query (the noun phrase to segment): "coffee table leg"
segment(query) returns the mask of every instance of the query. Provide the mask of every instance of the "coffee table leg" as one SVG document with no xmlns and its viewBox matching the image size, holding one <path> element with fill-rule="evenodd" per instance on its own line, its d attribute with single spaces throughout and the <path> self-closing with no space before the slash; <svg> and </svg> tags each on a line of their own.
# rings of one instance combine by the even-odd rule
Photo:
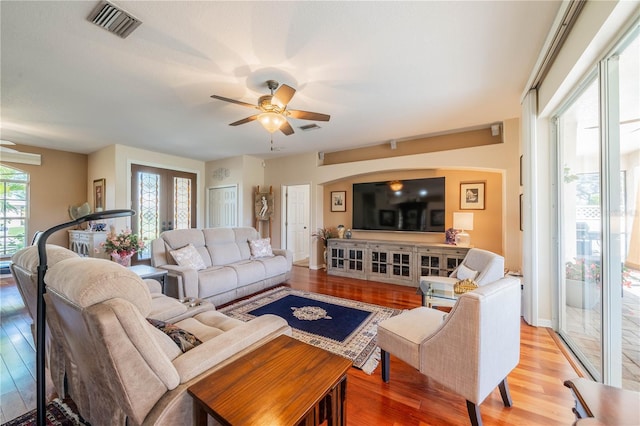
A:
<svg viewBox="0 0 640 426">
<path fill-rule="evenodd" d="M 207 426 L 207 413 L 203 408 L 200 403 L 194 400 L 193 404 L 194 426 Z"/>
</svg>

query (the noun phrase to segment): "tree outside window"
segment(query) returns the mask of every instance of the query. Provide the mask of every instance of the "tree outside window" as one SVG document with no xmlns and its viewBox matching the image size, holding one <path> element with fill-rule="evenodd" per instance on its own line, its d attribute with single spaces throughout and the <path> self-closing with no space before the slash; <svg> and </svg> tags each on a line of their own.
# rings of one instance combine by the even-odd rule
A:
<svg viewBox="0 0 640 426">
<path fill-rule="evenodd" d="M 20 249 L 26 246 L 26 232 L 28 181 L 30 175 L 20 170 L 11 168 L 4 165 L 0 165 L 0 258 L 7 258 L 11 256 Z"/>
</svg>

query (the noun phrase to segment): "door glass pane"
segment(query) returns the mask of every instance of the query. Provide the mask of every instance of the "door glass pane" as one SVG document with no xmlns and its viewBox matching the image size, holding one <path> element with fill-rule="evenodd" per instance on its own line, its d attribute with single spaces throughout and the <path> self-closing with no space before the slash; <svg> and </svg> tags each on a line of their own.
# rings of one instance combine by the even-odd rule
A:
<svg viewBox="0 0 640 426">
<path fill-rule="evenodd" d="M 640 323 L 639 319 L 640 307 L 640 37 L 636 37 L 619 55 L 619 91 L 620 137 L 619 154 L 622 179 L 620 188 L 621 214 L 620 230 L 622 274 L 621 280 L 622 292 L 622 315 L 621 322 L 622 330 L 613 330 L 613 334 L 622 335 L 622 366 L 622 388 L 640 391 Z"/>
<path fill-rule="evenodd" d="M 146 259 L 150 258 L 150 242 L 158 236 L 160 232 L 160 210 L 159 206 L 160 196 L 160 175 L 151 173 L 141 172 L 139 174 L 138 203 L 139 207 L 138 218 L 138 228 L 140 237 L 146 242 L 145 249 L 137 255 L 139 259 Z"/>
<path fill-rule="evenodd" d="M 191 179 L 176 177 L 174 177 L 174 222 L 175 226 L 174 229 L 186 229 L 191 228 L 191 219 L 192 215 L 191 208 L 192 204 L 191 199 L 192 190 L 191 183 L 192 185 Z"/>
<path fill-rule="evenodd" d="M 589 371 L 596 377 L 601 377 L 601 283 L 601 260 L 600 159 L 598 89 L 598 80 L 594 79 L 588 86 L 559 118 L 559 135 L 563 174 L 560 188 L 561 216 L 561 264 L 564 270 L 561 280 L 565 303 L 561 307 L 561 333 Z"/>
</svg>

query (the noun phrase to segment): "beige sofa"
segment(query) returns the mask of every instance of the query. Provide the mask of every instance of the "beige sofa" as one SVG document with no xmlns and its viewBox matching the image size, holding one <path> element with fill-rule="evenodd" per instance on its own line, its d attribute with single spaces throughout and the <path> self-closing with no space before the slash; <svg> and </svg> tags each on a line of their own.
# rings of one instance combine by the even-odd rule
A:
<svg viewBox="0 0 640 426">
<path fill-rule="evenodd" d="M 230 228 L 181 229 L 163 232 L 151 245 L 152 258 L 151 262 L 152 266 L 169 270 L 165 293 L 176 298 L 193 297 L 204 299 L 218 305 L 258 292 L 286 281 L 290 275 L 293 260 L 291 251 L 280 249 L 272 249 L 273 256 L 253 257 L 249 241 L 255 242 L 261 238 L 257 231 L 250 227 Z M 191 243 L 202 259 L 203 267 L 198 270 L 192 267 L 178 265 L 171 252 L 185 247 Z"/>
<path fill-rule="evenodd" d="M 195 336 L 201 342 L 186 350 L 174 341 L 175 337 L 148 320 L 153 302 L 148 286 L 133 272 L 115 263 L 103 259 L 71 258 L 56 263 L 47 272 L 47 318 L 57 318 L 64 350 L 74 374 L 69 377 L 69 394 L 77 405 L 81 415 L 94 426 L 109 425 L 191 425 L 193 420 L 193 401 L 186 389 L 200 379 L 279 335 L 292 333 L 284 319 L 272 315 L 263 315 L 246 323 L 226 316 L 212 308 L 172 324 Z"/>
</svg>

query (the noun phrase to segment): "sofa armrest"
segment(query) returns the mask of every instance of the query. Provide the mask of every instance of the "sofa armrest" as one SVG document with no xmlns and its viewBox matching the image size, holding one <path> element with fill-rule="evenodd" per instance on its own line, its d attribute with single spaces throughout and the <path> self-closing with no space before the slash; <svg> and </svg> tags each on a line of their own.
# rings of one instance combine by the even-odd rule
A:
<svg viewBox="0 0 640 426">
<path fill-rule="evenodd" d="M 283 256 L 287 259 L 288 270 L 291 270 L 293 263 L 293 255 L 292 251 L 285 249 L 272 249 L 273 254 L 277 256 Z"/>
<path fill-rule="evenodd" d="M 173 364 L 179 374 L 181 383 L 185 383 L 197 376 L 239 354 L 253 347 L 258 343 L 262 344 L 282 334 L 291 334 L 291 330 L 286 321 L 278 316 L 267 314 L 253 319 L 246 323 L 231 329 L 203 343 L 174 359 Z"/>
<path fill-rule="evenodd" d="M 167 270 L 169 276 L 178 278 L 178 283 L 182 285 L 182 294 L 186 297 L 198 297 L 198 271 L 192 268 L 175 265 L 166 264 L 157 266 L 155 267 Z"/>
</svg>

